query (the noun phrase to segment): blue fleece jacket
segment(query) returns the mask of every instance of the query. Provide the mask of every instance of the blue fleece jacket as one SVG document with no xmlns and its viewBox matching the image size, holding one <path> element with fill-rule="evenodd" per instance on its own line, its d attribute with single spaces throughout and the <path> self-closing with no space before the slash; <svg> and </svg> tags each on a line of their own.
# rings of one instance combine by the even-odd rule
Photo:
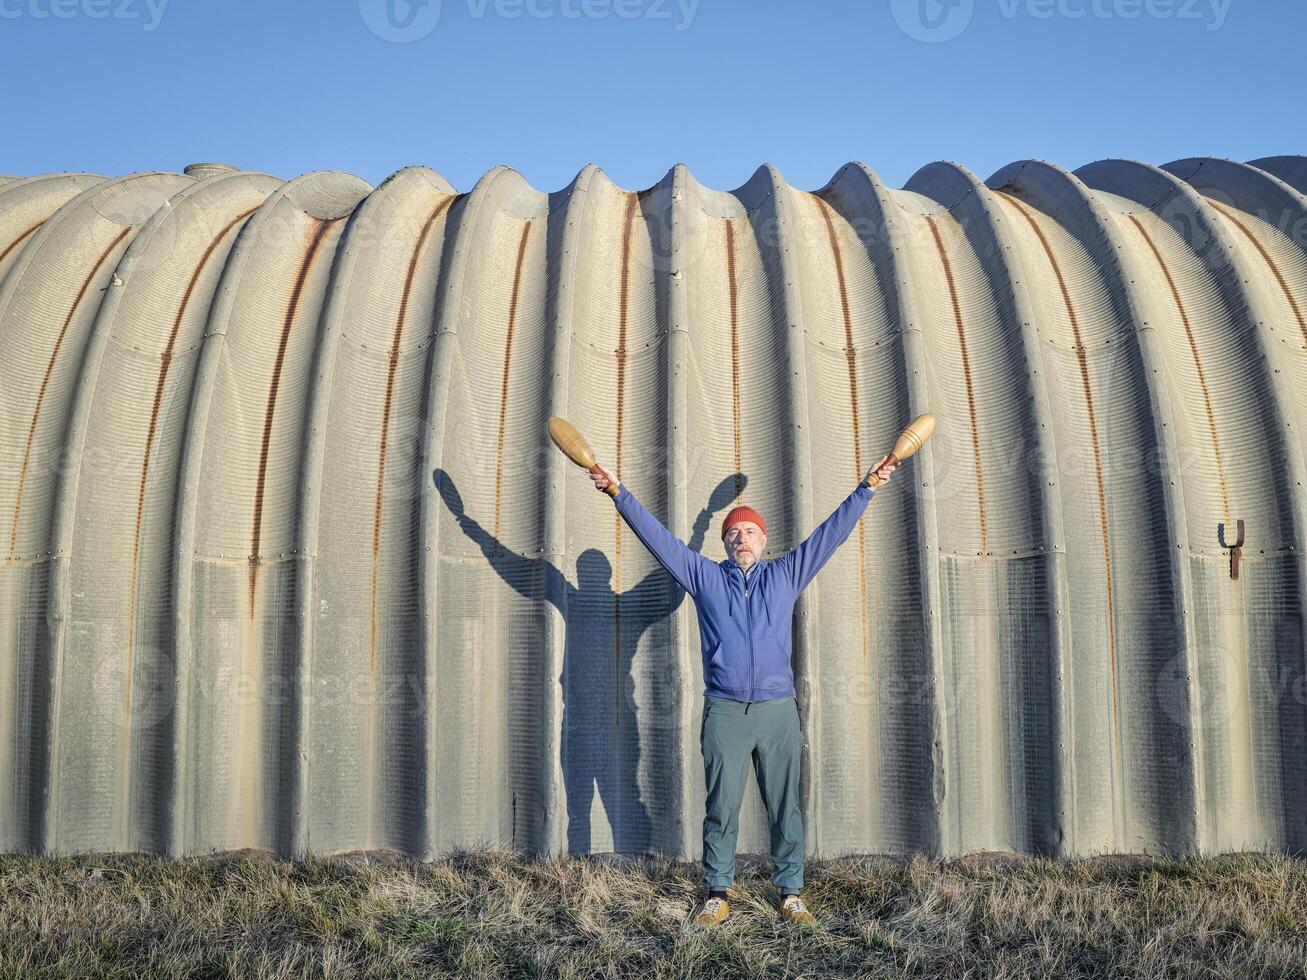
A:
<svg viewBox="0 0 1307 980">
<path fill-rule="evenodd" d="M 751 703 L 795 695 L 791 643 L 792 610 L 797 597 L 850 534 L 875 492 L 861 482 L 828 518 L 798 547 L 776 559 L 758 559 L 747 575 L 730 557 L 716 563 L 679 540 L 639 502 L 623 483 L 613 500 L 624 521 L 695 602 L 699 622 L 705 694 Z"/>
</svg>

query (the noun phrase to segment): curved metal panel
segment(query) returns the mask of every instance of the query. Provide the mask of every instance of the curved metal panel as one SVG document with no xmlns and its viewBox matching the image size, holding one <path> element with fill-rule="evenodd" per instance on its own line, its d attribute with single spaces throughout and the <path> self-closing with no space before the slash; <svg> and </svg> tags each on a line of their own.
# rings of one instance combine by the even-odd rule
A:
<svg viewBox="0 0 1307 980">
<path fill-rule="evenodd" d="M 806 747 L 803 795 L 809 854 L 1017 851 L 1068 856 L 1116 851 L 1180 853 L 1307 847 L 1307 692 L 1303 528 L 1307 521 L 1307 158 L 1257 160 L 1100 161 L 1071 172 L 1041 160 L 1019 160 L 983 181 L 955 163 L 930 163 L 898 190 L 852 162 L 816 191 L 796 190 L 768 165 L 731 192 L 704 187 L 680 164 L 648 190 L 623 190 L 592 166 L 555 194 L 497 167 L 465 195 L 426 168 L 405 168 L 375 188 L 345 173 L 312 173 L 289 182 L 219 167 L 109 179 L 81 173 L 0 179 L 0 540 L 0 850 L 58 853 L 131 849 L 176 854 L 249 846 L 295 855 L 384 847 L 426 858 L 486 842 L 552 854 L 615 851 L 700 856 L 700 658 L 693 604 L 544 434 L 547 414 L 569 417 L 646 506 L 694 549 L 720 561 L 719 519 L 739 500 L 767 514 L 771 558 L 799 544 L 920 411 L 939 415 L 937 435 L 882 494 L 795 608 L 794 659 Z M 767 813 L 751 790 L 740 818 L 740 851 L 768 851 Z"/>
</svg>

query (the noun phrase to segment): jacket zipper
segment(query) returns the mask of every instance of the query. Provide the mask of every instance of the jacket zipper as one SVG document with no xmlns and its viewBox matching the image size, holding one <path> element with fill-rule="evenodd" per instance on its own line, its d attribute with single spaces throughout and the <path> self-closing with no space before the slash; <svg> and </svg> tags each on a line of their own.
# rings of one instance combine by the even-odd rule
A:
<svg viewBox="0 0 1307 980">
<path fill-rule="evenodd" d="M 754 691 L 755 654 L 752 630 L 751 612 L 748 601 L 748 588 L 747 574 L 741 569 L 744 582 L 744 595 L 749 638 L 751 670 L 750 675 L 750 697 L 746 705 L 746 714 L 752 702 L 752 695 Z"/>
</svg>

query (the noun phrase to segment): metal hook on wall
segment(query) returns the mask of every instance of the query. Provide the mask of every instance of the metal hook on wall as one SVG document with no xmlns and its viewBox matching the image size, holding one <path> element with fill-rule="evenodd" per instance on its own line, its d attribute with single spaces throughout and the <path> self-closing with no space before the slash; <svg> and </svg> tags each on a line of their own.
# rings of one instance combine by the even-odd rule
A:
<svg viewBox="0 0 1307 980">
<path fill-rule="evenodd" d="M 1230 549 L 1230 576 L 1232 580 L 1237 580 L 1240 559 L 1245 538 L 1245 526 L 1242 518 L 1236 521 L 1237 539 L 1233 546 L 1225 541 L 1225 523 L 1218 523 L 1218 541 L 1223 549 Z"/>
</svg>

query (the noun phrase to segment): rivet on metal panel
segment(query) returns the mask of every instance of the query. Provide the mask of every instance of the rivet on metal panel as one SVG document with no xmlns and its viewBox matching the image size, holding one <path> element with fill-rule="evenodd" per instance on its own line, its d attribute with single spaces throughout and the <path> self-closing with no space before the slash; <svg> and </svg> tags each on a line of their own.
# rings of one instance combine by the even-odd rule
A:
<svg viewBox="0 0 1307 980">
<path fill-rule="evenodd" d="M 1237 581 L 1239 564 L 1245 539 L 1244 529 L 1245 525 L 1243 519 L 1236 519 L 1237 539 L 1233 545 L 1226 543 L 1224 533 L 1225 527 L 1224 523 L 1218 523 L 1218 541 L 1221 547 L 1230 549 L 1230 578 Z"/>
</svg>

